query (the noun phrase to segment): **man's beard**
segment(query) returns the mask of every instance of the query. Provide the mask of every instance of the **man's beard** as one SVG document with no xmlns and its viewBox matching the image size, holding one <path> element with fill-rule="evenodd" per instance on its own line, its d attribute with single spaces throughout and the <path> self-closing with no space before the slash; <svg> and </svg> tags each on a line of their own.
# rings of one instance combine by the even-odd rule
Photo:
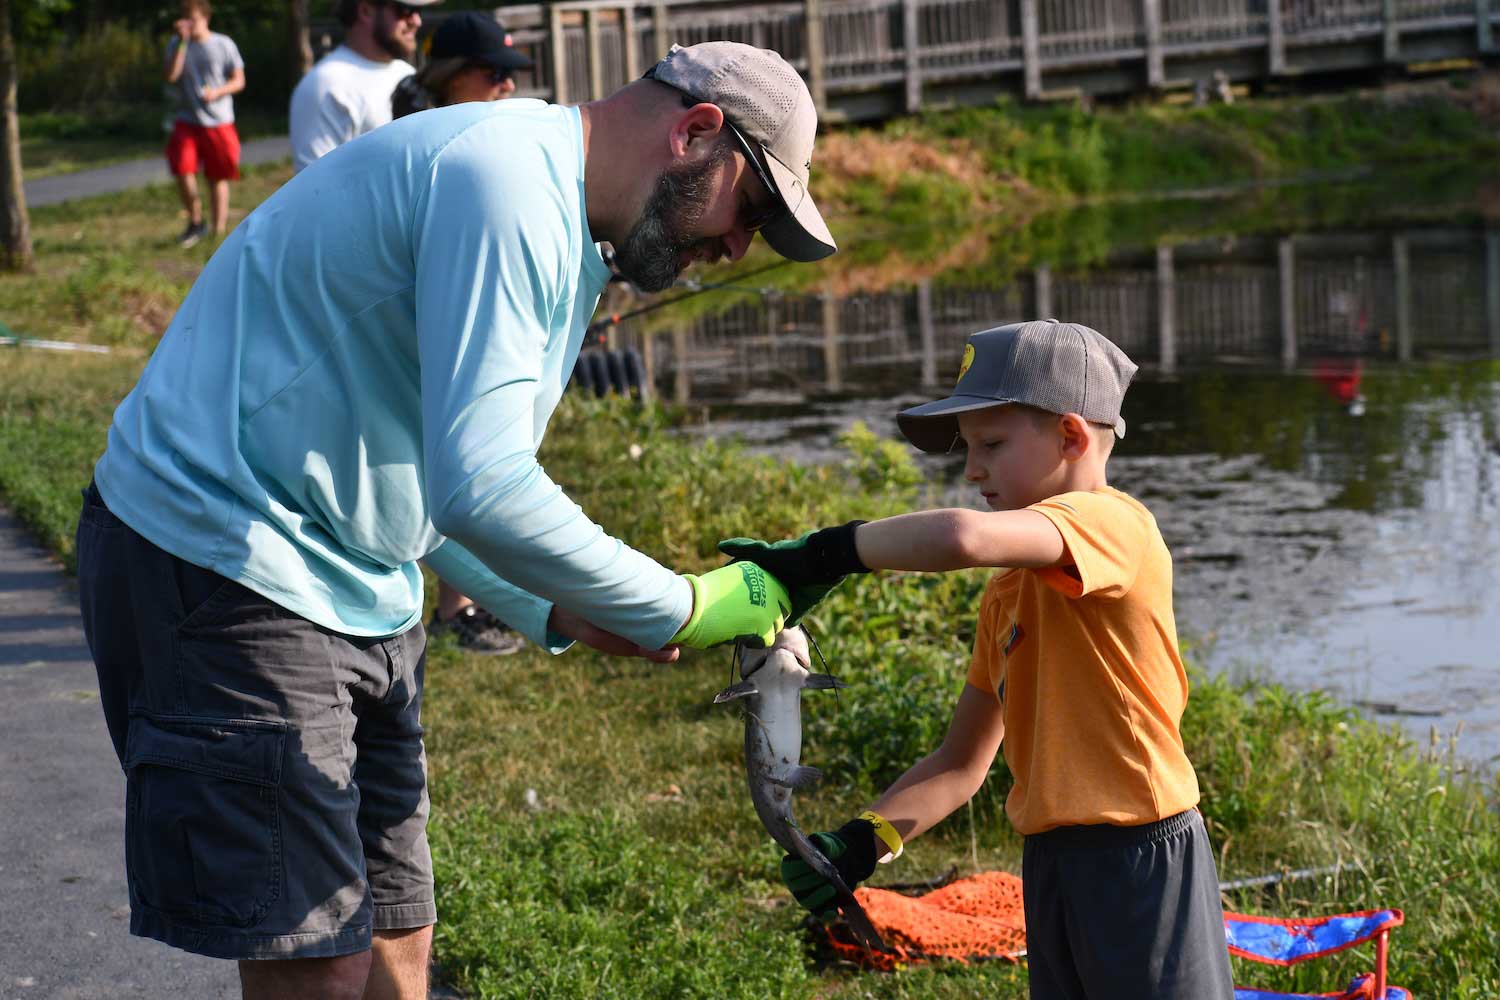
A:
<svg viewBox="0 0 1500 1000">
<path fill-rule="evenodd" d="M 378 46 L 394 59 L 408 60 L 414 56 L 416 50 L 414 41 L 409 44 L 403 42 L 395 36 L 394 27 L 382 16 L 376 22 L 373 33 L 373 39 Z"/>
<path fill-rule="evenodd" d="M 675 164 L 663 170 L 637 221 L 624 240 L 615 246 L 617 268 L 640 290 L 650 292 L 662 291 L 674 285 L 682 269 L 681 255 L 706 241 L 688 234 L 701 220 L 712 192 L 712 176 L 733 153 L 726 143 L 717 143 L 709 157 L 699 165 Z"/>
</svg>

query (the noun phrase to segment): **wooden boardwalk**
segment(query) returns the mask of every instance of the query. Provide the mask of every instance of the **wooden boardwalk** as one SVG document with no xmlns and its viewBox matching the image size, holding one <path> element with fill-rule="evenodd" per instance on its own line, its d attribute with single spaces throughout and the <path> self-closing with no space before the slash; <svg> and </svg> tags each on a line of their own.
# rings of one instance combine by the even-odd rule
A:
<svg viewBox="0 0 1500 1000">
<path fill-rule="evenodd" d="M 1449 60 L 1476 60 L 1495 53 L 1500 29 L 1500 0 L 796 0 L 792 2 L 737 3 L 676 0 L 634 4 L 595 0 L 568 0 L 556 4 L 504 8 L 500 11 L 517 44 L 537 59 L 536 69 L 519 78 L 520 93 L 568 104 L 604 95 L 640 74 L 671 44 L 726 38 L 777 49 L 802 72 L 828 121 L 869 120 L 926 107 L 989 102 L 1002 93 L 1036 99 L 1082 94 L 1122 94 L 1205 84 L 1220 72 L 1228 81 L 1253 81 L 1354 69 L 1374 69 Z"/>
</svg>

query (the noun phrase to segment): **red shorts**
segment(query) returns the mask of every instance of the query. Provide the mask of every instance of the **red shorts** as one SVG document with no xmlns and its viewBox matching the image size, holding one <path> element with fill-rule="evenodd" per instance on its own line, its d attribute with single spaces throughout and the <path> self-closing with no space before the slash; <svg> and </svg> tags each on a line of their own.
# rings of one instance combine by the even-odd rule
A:
<svg viewBox="0 0 1500 1000">
<path fill-rule="evenodd" d="M 173 176 L 191 175 L 196 173 L 201 159 L 205 175 L 210 181 L 239 180 L 240 141 L 233 123 L 217 126 L 203 126 L 178 119 L 175 124 L 165 152 Z"/>
</svg>

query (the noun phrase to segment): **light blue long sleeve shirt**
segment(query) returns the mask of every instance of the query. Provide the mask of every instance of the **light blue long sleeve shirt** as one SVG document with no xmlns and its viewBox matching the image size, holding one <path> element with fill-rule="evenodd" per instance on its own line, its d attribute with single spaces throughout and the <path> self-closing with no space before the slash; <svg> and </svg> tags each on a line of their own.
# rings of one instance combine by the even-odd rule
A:
<svg viewBox="0 0 1500 1000">
<path fill-rule="evenodd" d="M 550 480 L 535 458 L 545 427 L 569 379 L 591 315 L 609 275 L 586 223 L 582 126 L 577 110 L 513 99 L 493 104 L 465 104 L 410 116 L 343 145 L 295 176 L 237 226 L 195 282 L 136 386 L 117 409 L 95 477 L 102 496 L 117 516 L 161 549 L 235 580 L 322 626 L 356 636 L 395 635 L 418 621 L 423 597 L 417 559 L 537 643 L 559 651 L 567 642 L 545 628 L 553 602 L 649 649 L 666 644 L 692 610 L 687 581 L 602 531 Z"/>
</svg>

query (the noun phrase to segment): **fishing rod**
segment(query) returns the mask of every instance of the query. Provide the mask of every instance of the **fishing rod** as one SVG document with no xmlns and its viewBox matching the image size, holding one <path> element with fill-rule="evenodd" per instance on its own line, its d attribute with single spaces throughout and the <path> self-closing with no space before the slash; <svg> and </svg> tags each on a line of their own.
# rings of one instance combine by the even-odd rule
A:
<svg viewBox="0 0 1500 1000">
<path fill-rule="evenodd" d="M 726 284 L 718 286 L 709 283 L 693 282 L 694 287 L 683 294 L 651 303 L 623 313 L 612 313 L 590 324 L 586 331 L 586 335 L 592 335 L 628 320 L 680 302 L 706 292 L 716 290 L 720 287 L 732 287 Z M 786 266 L 793 262 L 787 259 L 781 259 L 749 271 L 736 277 L 742 280 Z M 766 290 L 749 288 L 745 290 L 759 291 L 765 295 Z"/>
</svg>

